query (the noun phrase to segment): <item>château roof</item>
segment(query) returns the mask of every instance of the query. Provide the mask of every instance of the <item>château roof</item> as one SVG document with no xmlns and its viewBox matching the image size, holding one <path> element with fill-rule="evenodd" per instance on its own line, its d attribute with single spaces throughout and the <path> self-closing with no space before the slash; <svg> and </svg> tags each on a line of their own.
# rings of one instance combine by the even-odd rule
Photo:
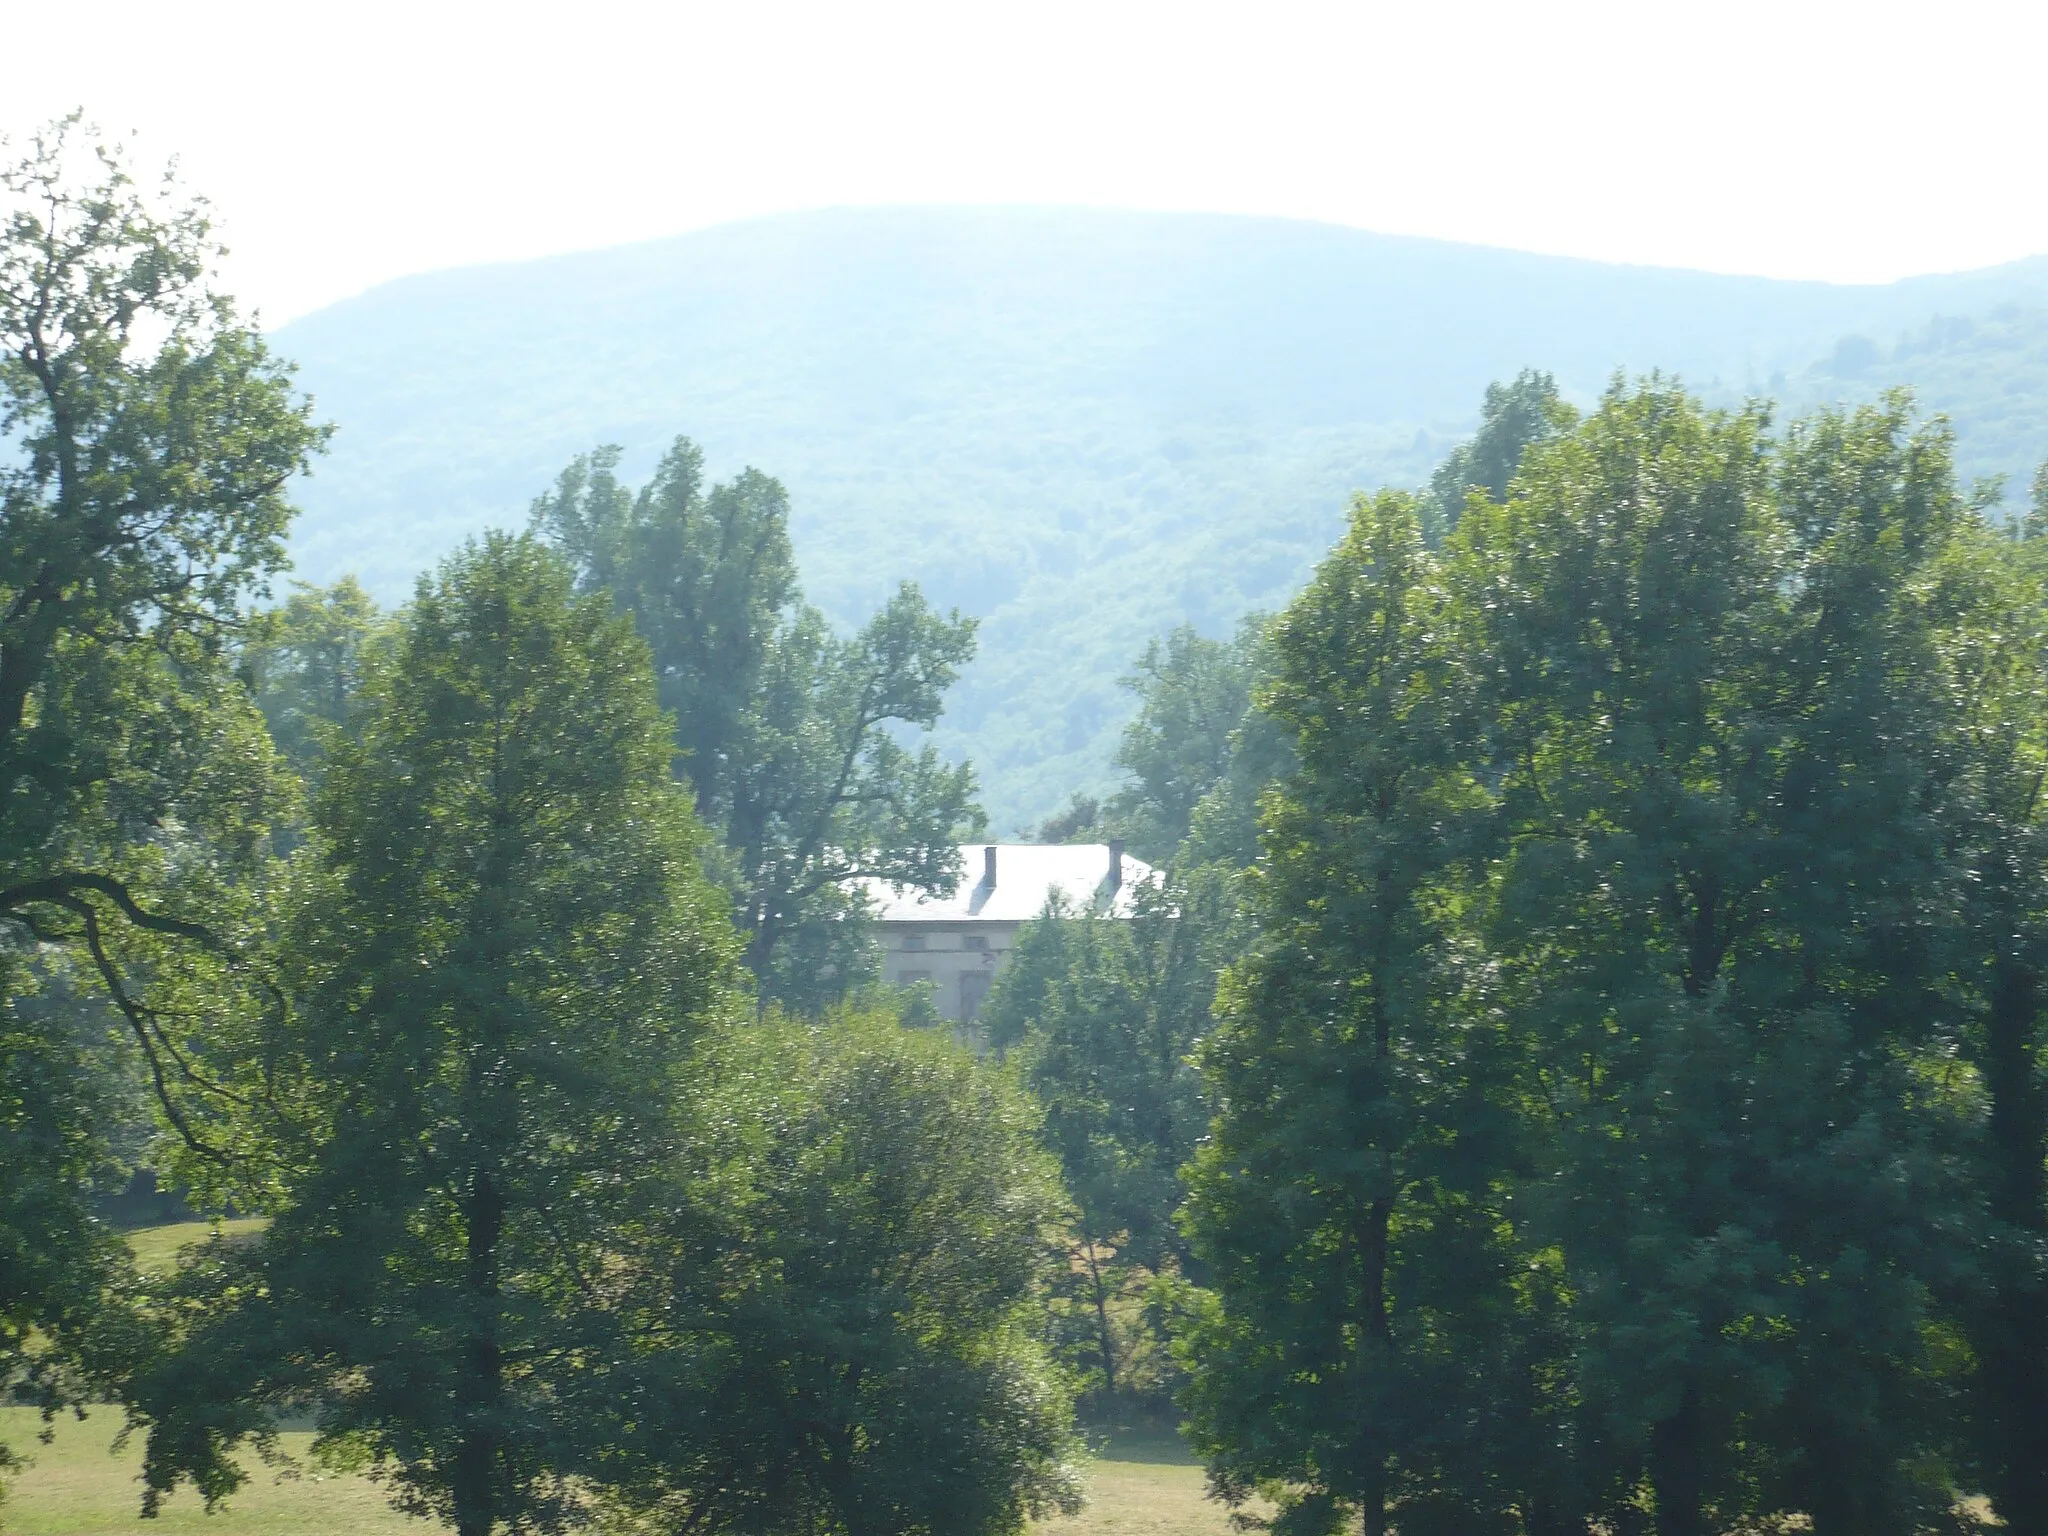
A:
<svg viewBox="0 0 2048 1536">
<path fill-rule="evenodd" d="M 925 896 L 913 890 L 900 892 L 879 879 L 865 882 L 881 922 L 1022 922 L 1040 915 L 1050 891 L 1059 890 L 1075 908 L 1129 916 L 1131 887 L 1156 878 L 1156 871 L 1144 862 L 1123 854 L 1119 844 L 961 844 L 962 878 L 952 896 Z M 1120 879 L 1111 881 L 1112 860 L 1120 867 Z"/>
</svg>

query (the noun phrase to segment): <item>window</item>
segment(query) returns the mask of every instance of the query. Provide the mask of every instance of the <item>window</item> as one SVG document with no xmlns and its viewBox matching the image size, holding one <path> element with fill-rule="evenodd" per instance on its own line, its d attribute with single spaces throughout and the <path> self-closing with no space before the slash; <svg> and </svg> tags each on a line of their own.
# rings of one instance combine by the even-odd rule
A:
<svg viewBox="0 0 2048 1536">
<path fill-rule="evenodd" d="M 965 938 L 963 942 L 964 948 L 971 951 L 984 951 L 988 948 L 986 936 L 970 935 Z"/>
<path fill-rule="evenodd" d="M 927 946 L 926 936 L 922 934 L 906 934 L 903 940 L 902 947 L 905 952 L 923 952 Z"/>
</svg>

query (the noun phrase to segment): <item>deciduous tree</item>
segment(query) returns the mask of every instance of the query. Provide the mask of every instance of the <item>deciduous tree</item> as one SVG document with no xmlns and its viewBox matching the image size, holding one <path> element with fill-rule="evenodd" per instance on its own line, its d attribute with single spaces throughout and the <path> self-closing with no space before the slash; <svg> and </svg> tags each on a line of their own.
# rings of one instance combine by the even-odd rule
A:
<svg viewBox="0 0 2048 1536">
<path fill-rule="evenodd" d="M 695 791 L 701 816 L 724 836 L 726 871 L 764 997 L 813 1012 L 874 971 L 874 959 L 859 882 L 873 877 L 918 890 L 950 890 L 959 875 L 958 843 L 981 825 L 969 766 L 946 764 L 928 744 L 912 750 L 902 739 L 935 724 L 948 688 L 973 652 L 974 621 L 934 612 L 908 584 L 850 638 L 835 634 L 822 614 L 800 602 L 788 538 L 786 492 L 755 470 L 704 491 L 699 450 L 679 438 L 646 486 L 632 494 L 616 480 L 616 448 L 577 459 L 534 508 L 535 524 L 571 556 L 587 589 L 610 591 L 650 644 L 665 705 L 674 710 L 681 771 Z"/>
<path fill-rule="evenodd" d="M 903 1031 L 890 1017 L 838 1014 L 819 1027 L 774 1018 L 713 1037 L 693 1070 L 679 1239 L 652 1295 L 654 1327 L 638 1360 L 585 1383 L 595 1413 L 623 1396 L 634 1406 L 601 1471 L 618 1505 L 649 1532 L 815 1533 L 819 1536 L 1012 1536 L 1034 1516 L 1078 1508 L 1069 1388 L 1036 1335 L 1064 1200 L 1053 1167 L 1033 1143 L 1035 1108 L 1005 1077 L 935 1031 Z"/>
<path fill-rule="evenodd" d="M 288 484 L 322 439 L 283 366 L 214 286 L 207 212 L 175 187 L 139 188 L 120 149 L 103 145 L 74 115 L 34 135 L 24 156 L 0 173 L 0 624 L 0 1010 L 0 1095 L 11 1105 L 0 1140 L 0 1249 L 12 1255 L 5 1268 L 0 1375 L 23 1368 L 22 1341 L 35 1328 L 60 1354 L 119 1258 L 86 1216 L 82 1184 L 104 1153 L 97 1108 L 112 1044 L 86 1041 L 64 1012 L 21 1005 L 37 948 L 116 1002 L 128 1053 L 141 1056 L 175 1129 L 194 1134 L 190 1097 L 210 1091 L 204 1057 L 170 991 L 192 966 L 217 980 L 245 954 L 234 892 L 265 859 L 264 827 L 288 807 L 292 791 L 224 657 L 244 602 L 282 562 Z"/>
<path fill-rule="evenodd" d="M 628 1349 L 626 1277 L 672 1195 L 680 1157 L 684 1058 L 705 1023 L 729 1013 L 734 955 L 723 901 L 699 874 L 702 835 L 669 769 L 672 747 L 639 640 L 605 596 L 574 596 L 569 565 L 533 540 L 490 536 L 424 579 L 389 645 L 369 658 L 355 733 L 334 738 L 318 794 L 290 944 L 292 1009 L 260 1043 L 268 1072 L 287 1083 L 293 1116 L 273 1129 L 285 1173 L 273 1223 L 253 1253 L 187 1277 L 204 1302 L 190 1336 L 135 1389 L 149 1428 L 147 1474 L 151 1503 L 189 1476 L 211 1502 L 240 1483 L 233 1444 L 268 1438 L 279 1401 L 314 1403 L 326 1447 L 363 1453 L 392 1478 L 403 1506 L 448 1518 L 464 1536 L 558 1525 L 617 1421 L 571 1405 L 585 1376 Z"/>
</svg>

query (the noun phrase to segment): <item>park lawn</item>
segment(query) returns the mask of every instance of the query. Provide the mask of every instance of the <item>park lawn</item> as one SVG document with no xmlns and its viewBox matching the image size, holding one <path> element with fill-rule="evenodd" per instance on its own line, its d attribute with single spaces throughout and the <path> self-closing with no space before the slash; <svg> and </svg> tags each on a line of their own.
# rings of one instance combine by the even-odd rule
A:
<svg viewBox="0 0 2048 1536">
<path fill-rule="evenodd" d="M 1088 1472 L 1088 1505 L 1080 1515 L 1041 1521 L 1033 1527 L 1033 1536 L 1234 1536 L 1225 1507 L 1207 1498 L 1202 1470 L 1175 1433 L 1168 1431 L 1115 1433 L 1099 1444 Z"/>
<path fill-rule="evenodd" d="M 140 1269 L 153 1273 L 163 1273 L 172 1269 L 179 1251 L 188 1246 L 209 1241 L 217 1232 L 228 1241 L 247 1237 L 262 1230 L 265 1223 L 260 1217 L 213 1222 L 198 1220 L 130 1230 L 124 1235 Z"/>
<path fill-rule="evenodd" d="M 227 1507 L 208 1517 L 200 1499 L 187 1487 L 166 1501 L 160 1518 L 147 1522 L 139 1516 L 141 1445 L 133 1442 L 116 1453 L 110 1447 L 124 1420 L 118 1408 L 98 1408 L 82 1423 L 66 1417 L 56 1422 L 52 1444 L 37 1444 L 40 1416 L 32 1409 L 0 1408 L 0 1439 L 32 1464 L 11 1483 L 5 1503 L 0 1505 L 0 1529 L 16 1536 L 168 1536 L 178 1532 L 207 1532 L 211 1536 L 342 1536 L 346 1533 L 426 1532 L 430 1527 L 391 1511 L 381 1490 L 362 1477 L 325 1474 L 304 1462 L 311 1432 L 285 1432 L 281 1447 L 299 1462 L 298 1477 L 287 1481 L 252 1457 L 246 1463 L 254 1474 Z"/>
<path fill-rule="evenodd" d="M 68 1417 L 57 1420 L 50 1445 L 37 1444 L 40 1417 L 31 1409 L 0 1408 L 0 1440 L 32 1464 L 11 1482 L 0 1511 L 0 1531 L 26 1536 L 173 1536 L 182 1531 L 205 1531 L 211 1536 L 339 1536 L 343 1533 L 429 1532 L 441 1527 L 395 1513 L 379 1488 L 364 1477 L 322 1472 L 307 1461 L 311 1432 L 290 1430 L 280 1435 L 281 1448 L 297 1465 L 283 1473 L 247 1457 L 251 1479 L 226 1507 L 209 1516 L 188 1486 L 169 1499 L 155 1522 L 139 1518 L 141 1444 L 112 1448 L 123 1421 L 119 1409 L 98 1408 L 83 1423 Z M 1202 1473 L 1178 1438 L 1169 1432 L 1115 1434 L 1101 1440 L 1089 1468 L 1089 1505 L 1079 1516 L 1050 1519 L 1034 1526 L 1034 1536 L 1231 1536 L 1226 1510 L 1205 1497 Z M 261 1230 L 262 1221 L 184 1222 L 127 1233 L 140 1268 L 159 1273 L 170 1269 L 180 1249 L 219 1234 L 231 1241 Z"/>
<path fill-rule="evenodd" d="M 165 1536 L 202 1531 L 211 1536 L 374 1536 L 402 1532 L 428 1533 L 440 1527 L 395 1513 L 380 1489 L 363 1477 L 323 1473 L 306 1461 L 310 1432 L 285 1432 L 281 1447 L 298 1463 L 297 1476 L 281 1479 L 277 1471 L 249 1458 L 250 1480 L 225 1508 L 209 1516 L 188 1486 L 168 1500 L 159 1519 L 147 1522 L 138 1517 L 140 1444 L 111 1450 L 123 1418 L 117 1409 L 99 1408 L 83 1422 L 60 1418 L 51 1445 L 35 1443 L 41 1420 L 32 1409 L 0 1408 L 0 1440 L 31 1461 L 0 1505 L 0 1528 L 14 1536 Z M 1090 1503 L 1080 1516 L 1046 1521 L 1034 1528 L 1034 1536 L 1229 1536 L 1225 1510 L 1204 1498 L 1201 1472 L 1173 1440 L 1155 1438 L 1110 1442 L 1090 1468 Z"/>
</svg>

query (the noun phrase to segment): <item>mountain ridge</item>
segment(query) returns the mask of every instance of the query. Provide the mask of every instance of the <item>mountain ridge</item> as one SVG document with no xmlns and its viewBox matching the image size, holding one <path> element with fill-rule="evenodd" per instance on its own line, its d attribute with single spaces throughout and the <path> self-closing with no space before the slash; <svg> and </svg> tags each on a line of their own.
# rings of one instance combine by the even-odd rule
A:
<svg viewBox="0 0 2048 1536">
<path fill-rule="evenodd" d="M 280 327 L 273 338 L 338 430 L 333 451 L 303 486 L 294 551 L 308 580 L 355 570 L 386 600 L 403 597 L 412 575 L 481 526 L 523 524 L 528 504 L 574 452 L 617 441 L 637 474 L 676 433 L 694 437 L 719 475 L 751 463 L 790 485 L 797 550 L 809 593 L 839 622 L 852 622 L 901 577 L 984 618 L 982 650 L 942 728 L 942 741 L 980 764 L 999 830 L 1022 824 L 1104 778 L 1125 701 L 1114 683 L 1149 635 L 1183 619 L 1213 631 L 1283 599 L 1337 534 L 1352 489 L 1418 482 L 1469 425 L 1485 383 L 1530 365 L 1552 370 L 1569 396 L 1589 400 L 1615 371 L 1663 367 L 1717 398 L 1765 392 L 1796 402 L 1858 397 L 1913 371 L 1891 345 L 1966 316 L 1979 362 L 1950 369 L 1963 389 L 1986 353 L 2031 357 L 2032 320 L 1986 329 L 1992 311 L 2048 312 L 2048 257 L 1882 285 L 1831 285 L 1605 264 L 1287 220 L 1076 209 L 858 208 L 778 215 L 630 246 L 404 277 Z M 2032 363 L 1973 473 L 2007 472 L 2048 451 L 2048 392 L 2036 411 Z M 1822 366 L 1856 337 L 1870 341 L 1851 377 Z"/>
</svg>

